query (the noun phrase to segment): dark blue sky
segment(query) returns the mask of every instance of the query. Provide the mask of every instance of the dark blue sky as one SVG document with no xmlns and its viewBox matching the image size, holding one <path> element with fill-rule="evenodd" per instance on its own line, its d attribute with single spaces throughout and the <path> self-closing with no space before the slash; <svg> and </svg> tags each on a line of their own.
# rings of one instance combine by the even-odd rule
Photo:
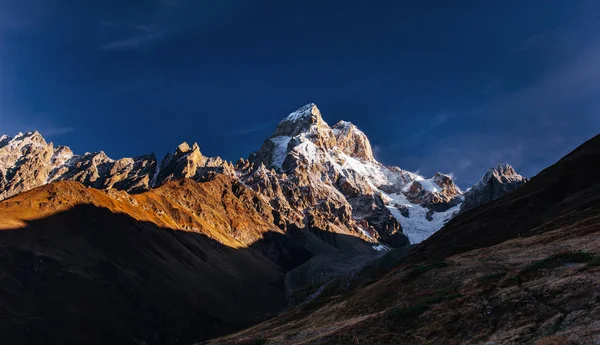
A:
<svg viewBox="0 0 600 345">
<path fill-rule="evenodd" d="M 476 181 L 488 167 L 502 160 L 529 177 L 600 131 L 600 2 L 594 1 L 523 0 L 519 1 L 297 1 L 253 0 L 227 1 L 159 0 L 133 1 L 1 0 L 0 5 L 0 134 L 37 129 L 54 143 L 69 145 L 77 152 L 105 150 L 113 158 L 155 152 L 161 157 L 183 141 L 198 142 L 203 153 L 235 160 L 259 148 L 281 118 L 305 103 L 316 102 L 330 125 L 342 119 L 354 122 L 369 136 L 380 161 L 429 175 L 437 171 L 454 173 L 463 188 Z"/>
</svg>

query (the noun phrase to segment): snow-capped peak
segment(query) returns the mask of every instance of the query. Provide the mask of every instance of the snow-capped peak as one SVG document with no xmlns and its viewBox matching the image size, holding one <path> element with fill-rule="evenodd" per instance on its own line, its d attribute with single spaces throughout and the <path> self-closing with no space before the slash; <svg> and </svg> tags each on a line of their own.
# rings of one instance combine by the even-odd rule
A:
<svg viewBox="0 0 600 345">
<path fill-rule="evenodd" d="M 320 112 L 315 103 L 308 103 L 295 111 L 289 114 L 283 121 L 287 121 L 294 122 L 303 118 L 314 116 L 319 117 L 321 116 Z"/>
</svg>

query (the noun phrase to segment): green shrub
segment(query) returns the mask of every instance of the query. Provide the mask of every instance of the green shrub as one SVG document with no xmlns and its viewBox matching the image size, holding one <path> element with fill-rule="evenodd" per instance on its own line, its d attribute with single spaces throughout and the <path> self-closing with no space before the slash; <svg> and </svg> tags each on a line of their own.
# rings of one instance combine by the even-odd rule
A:
<svg viewBox="0 0 600 345">
<path fill-rule="evenodd" d="M 593 268 L 600 266 L 600 256 L 595 256 L 591 260 L 587 262 L 586 266 L 582 267 L 579 271 L 581 272 L 586 271 Z"/>
<path fill-rule="evenodd" d="M 463 296 L 459 293 L 455 293 L 443 292 L 437 295 L 432 297 L 425 300 L 425 303 L 431 305 L 453 300 L 461 297 Z"/>
<path fill-rule="evenodd" d="M 405 280 L 412 280 L 429 271 L 436 269 L 444 268 L 450 265 L 445 261 L 438 261 L 436 262 L 426 264 L 418 265 L 417 265 L 411 268 L 407 274 L 405 278 Z"/>
<path fill-rule="evenodd" d="M 254 339 L 248 342 L 243 345 L 262 345 L 267 344 L 267 339 L 261 338 L 257 338 L 259 339 Z"/>
<path fill-rule="evenodd" d="M 495 281 L 499 280 L 505 276 L 506 274 L 506 272 L 497 272 L 495 273 L 489 274 L 481 277 L 480 276 L 479 281 L 483 283 Z"/>
<path fill-rule="evenodd" d="M 587 263 L 587 266 L 590 267 L 596 267 L 600 266 L 600 256 L 597 256 L 595 257 Z"/>
<path fill-rule="evenodd" d="M 401 308 L 399 307 L 392 308 L 389 312 L 390 318 L 397 319 L 412 317 L 417 317 L 419 316 L 429 309 L 432 305 L 441 303 L 446 301 L 450 301 L 461 297 L 463 296 L 455 291 L 444 290 L 439 292 L 434 296 L 425 299 L 421 301 L 417 304 Z"/>
<path fill-rule="evenodd" d="M 521 273 L 522 274 L 538 271 L 537 270 L 552 268 L 557 267 L 563 265 L 567 263 L 584 263 L 591 262 L 595 259 L 591 254 L 583 251 L 579 251 L 575 252 L 565 252 L 552 255 L 542 260 L 537 261 L 529 265 L 522 270 Z"/>
<path fill-rule="evenodd" d="M 424 304 L 416 304 L 418 305 L 407 306 L 409 307 L 400 308 L 396 307 L 391 309 L 389 313 L 391 317 L 396 319 L 400 318 L 413 317 L 419 316 L 429 309 L 430 305 Z"/>
</svg>

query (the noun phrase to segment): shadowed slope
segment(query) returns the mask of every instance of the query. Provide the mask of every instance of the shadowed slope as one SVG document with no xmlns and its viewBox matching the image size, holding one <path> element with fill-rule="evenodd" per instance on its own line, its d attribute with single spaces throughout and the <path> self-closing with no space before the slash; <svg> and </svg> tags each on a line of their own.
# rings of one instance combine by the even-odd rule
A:
<svg viewBox="0 0 600 345">
<path fill-rule="evenodd" d="M 4 341 L 14 344 L 52 344 L 75 343 L 100 344 L 187 344 L 221 335 L 274 316 L 285 308 L 284 274 L 311 258 L 315 253 L 372 252 L 371 245 L 356 237 L 323 231 L 316 228 L 290 226 L 284 231 L 273 224 L 273 209 L 251 190 L 222 175 L 217 175 L 213 180 L 201 183 L 185 179 L 168 183 L 152 191 L 134 195 L 119 191 L 102 191 L 85 187 L 75 182 L 52 183 L 0 202 L 0 254 L 0 335 Z"/>
<path fill-rule="evenodd" d="M 161 228 L 150 222 L 141 222 L 123 214 L 115 214 L 107 209 L 89 205 L 79 205 L 48 218 L 29 222 L 24 229 L 0 231 L 1 295 L 2 339 L 11 343 L 135 343 L 144 340 L 147 344 L 182 343 L 205 339 L 272 316 L 286 305 L 282 287 L 283 269 L 263 254 L 272 244 L 285 243 L 277 246 L 288 257 L 307 258 L 311 255 L 281 234 L 256 243 L 249 248 L 239 250 L 228 247 L 201 234 Z"/>
</svg>

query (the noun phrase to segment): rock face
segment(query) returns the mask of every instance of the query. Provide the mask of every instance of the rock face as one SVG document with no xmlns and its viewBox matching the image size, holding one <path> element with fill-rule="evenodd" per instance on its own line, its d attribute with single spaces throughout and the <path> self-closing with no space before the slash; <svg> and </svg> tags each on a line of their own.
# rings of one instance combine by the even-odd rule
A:
<svg viewBox="0 0 600 345">
<path fill-rule="evenodd" d="M 281 229 L 304 227 L 360 237 L 376 244 L 380 241 L 393 246 L 401 246 L 422 241 L 438 230 L 460 210 L 464 211 L 499 197 L 521 185 L 525 180 L 510 167 L 501 165 L 487 172 L 482 180 L 465 194 L 454 184 L 451 176 L 438 173 L 429 178 L 392 166 L 385 166 L 375 159 L 370 142 L 366 135 L 350 122 L 340 121 L 330 128 L 315 104 L 310 103 L 293 112 L 280 121 L 273 133 L 248 160 L 241 159 L 235 165 L 218 157 L 205 157 L 197 144 L 182 143 L 159 163 L 154 154 L 113 160 L 103 152 L 76 155 L 67 146 L 56 146 L 46 142 L 38 132 L 22 133 L 13 138 L 0 136 L 0 200 L 54 181 L 76 181 L 93 188 L 139 193 L 158 187 L 170 181 L 186 178 L 196 181 L 208 181 L 219 175 L 226 175 L 253 189 L 273 210 L 276 224 Z"/>
<path fill-rule="evenodd" d="M 20 133 L 14 138 L 2 136 L 0 142 L 0 199 L 2 199 L 36 187 L 46 183 L 49 175 L 53 168 L 51 162 L 55 154 L 52 144 L 48 145 L 39 133 L 34 132 L 25 134 Z M 57 157 L 53 160 L 57 161 L 61 159 Z"/>
<path fill-rule="evenodd" d="M 190 148 L 186 142 L 180 144 L 174 153 L 167 154 L 161 163 L 160 167 L 152 181 L 152 186 L 159 186 L 168 181 L 183 178 L 188 178 L 199 181 L 206 178 L 215 173 L 225 173 L 229 175 L 233 175 L 233 167 L 231 163 L 223 160 L 219 157 L 207 157 L 202 154 L 197 143 Z"/>
<path fill-rule="evenodd" d="M 471 189 L 464 194 L 464 202 L 462 203 L 460 211 L 463 212 L 497 199 L 519 188 L 527 182 L 527 179 L 517 173 L 512 166 L 505 164 L 500 164 L 488 170 L 482 179 L 475 184 Z"/>
</svg>

